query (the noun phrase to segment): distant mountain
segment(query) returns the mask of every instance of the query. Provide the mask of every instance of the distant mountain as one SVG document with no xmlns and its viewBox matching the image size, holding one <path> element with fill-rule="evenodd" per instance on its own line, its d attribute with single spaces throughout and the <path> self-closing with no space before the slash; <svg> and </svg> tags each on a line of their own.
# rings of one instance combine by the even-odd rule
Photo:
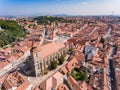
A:
<svg viewBox="0 0 120 90">
<path fill-rule="evenodd" d="M 54 16 L 58 16 L 63 17 L 70 16 L 67 14 L 56 14 L 58 15 L 52 15 Z"/>
<path fill-rule="evenodd" d="M 55 16 L 62 17 L 71 16 L 67 14 L 25 14 L 27 15 L 23 14 L 25 15 L 0 15 L 0 17 L 5 17 L 9 18 L 16 17 L 21 17 L 28 16 L 32 17 L 45 16 Z"/>
</svg>

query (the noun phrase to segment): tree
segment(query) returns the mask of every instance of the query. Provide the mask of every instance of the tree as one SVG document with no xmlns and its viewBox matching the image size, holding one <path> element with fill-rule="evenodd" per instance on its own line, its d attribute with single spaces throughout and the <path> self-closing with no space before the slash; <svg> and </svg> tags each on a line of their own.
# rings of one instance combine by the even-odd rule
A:
<svg viewBox="0 0 120 90">
<path fill-rule="evenodd" d="M 77 68 L 74 68 L 71 73 L 71 76 L 72 74 L 73 78 L 76 78 L 74 79 L 78 81 L 79 80 L 83 81 L 85 81 L 83 80 L 88 81 L 87 72 L 86 71 L 82 71 Z"/>
<path fill-rule="evenodd" d="M 103 37 L 101 37 L 100 42 L 100 43 L 104 44 L 105 40 Z"/>
<path fill-rule="evenodd" d="M 63 64 L 64 60 L 65 62 L 65 57 L 62 55 L 59 59 L 59 63 L 60 65 Z"/>
<path fill-rule="evenodd" d="M 47 69 L 45 66 L 44 71 L 45 76 L 48 72 L 49 71 L 48 68 Z"/>
<path fill-rule="evenodd" d="M 51 69 L 56 69 L 58 64 L 57 63 L 56 59 L 55 61 L 54 59 L 51 63 Z"/>
<path fill-rule="evenodd" d="M 30 24 L 29 23 L 28 28 L 30 28 L 34 25 Z"/>
<path fill-rule="evenodd" d="M 113 46 L 116 50 L 118 47 L 117 45 L 113 45 Z"/>
<path fill-rule="evenodd" d="M 69 54 L 73 54 L 74 53 L 74 49 L 72 48 L 69 49 Z"/>
<path fill-rule="evenodd" d="M 25 37 L 26 33 L 24 29 L 24 28 L 19 25 L 18 24 L 16 21 L 10 21 L 4 20 L 0 20 L 0 24 L 1 28 L 5 31 L 0 32 L 0 47 L 2 47 L 13 42 L 18 38 L 22 38 Z"/>
</svg>

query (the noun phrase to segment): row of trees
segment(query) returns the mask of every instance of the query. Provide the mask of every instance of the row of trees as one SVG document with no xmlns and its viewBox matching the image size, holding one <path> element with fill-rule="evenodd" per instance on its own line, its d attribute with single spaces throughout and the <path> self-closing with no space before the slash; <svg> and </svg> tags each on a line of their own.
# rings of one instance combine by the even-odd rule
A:
<svg viewBox="0 0 120 90">
<path fill-rule="evenodd" d="M 22 29 L 24 28 L 19 25 L 18 24 L 16 21 L 8 21 L 0 20 L 0 26 L 2 29 L 2 31 L 0 31 L 0 47 L 2 47 L 11 43 L 15 41 L 16 40 L 20 40 L 20 39 L 25 37 L 26 33 L 24 29 Z"/>
<path fill-rule="evenodd" d="M 51 62 L 51 69 L 56 69 L 58 65 L 59 63 L 59 65 L 63 64 L 64 60 L 65 62 L 65 57 L 63 55 L 58 59 L 59 62 L 56 61 L 58 60 L 54 60 Z"/>
<path fill-rule="evenodd" d="M 57 60 L 53 60 L 51 63 L 51 65 L 48 70 L 48 68 L 45 68 L 44 73 L 45 74 L 47 74 L 50 68 L 50 70 L 52 70 L 57 68 L 57 66 L 63 64 L 65 60 L 65 56 L 63 54 L 58 60 L 57 62 Z"/>
</svg>

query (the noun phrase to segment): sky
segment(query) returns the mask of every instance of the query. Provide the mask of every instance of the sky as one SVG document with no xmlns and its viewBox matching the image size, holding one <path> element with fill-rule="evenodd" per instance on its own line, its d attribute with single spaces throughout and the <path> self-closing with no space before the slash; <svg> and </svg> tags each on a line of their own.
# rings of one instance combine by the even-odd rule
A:
<svg viewBox="0 0 120 90">
<path fill-rule="evenodd" d="M 56 15 L 60 14 L 77 15 L 112 15 L 112 14 L 116 15 L 120 15 L 120 0 L 0 0 L 0 15 Z"/>
</svg>

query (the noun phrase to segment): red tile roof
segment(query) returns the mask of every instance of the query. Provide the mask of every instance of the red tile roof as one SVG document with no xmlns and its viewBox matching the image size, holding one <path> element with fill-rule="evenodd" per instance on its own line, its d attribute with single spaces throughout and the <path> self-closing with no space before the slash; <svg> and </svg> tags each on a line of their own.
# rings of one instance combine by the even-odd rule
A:
<svg viewBox="0 0 120 90">
<path fill-rule="evenodd" d="M 78 60 L 76 58 L 72 58 L 74 59 L 70 60 L 66 66 L 68 71 L 69 71 L 70 73 L 73 68 L 78 67 Z"/>
<path fill-rule="evenodd" d="M 55 52 L 59 52 L 59 50 L 65 47 L 65 44 L 61 42 L 49 42 L 51 43 L 47 43 L 41 46 L 40 46 L 33 51 L 35 52 L 37 52 L 35 51 L 40 52 L 40 58 L 46 58 L 44 57 L 57 53 Z"/>
<path fill-rule="evenodd" d="M 3 85 L 6 89 L 6 90 L 10 89 L 14 87 L 16 87 L 16 90 L 26 90 L 29 86 L 30 85 L 28 81 L 19 73 L 16 71 L 16 72 L 9 74 L 6 78 L 3 84 Z"/>
<path fill-rule="evenodd" d="M 60 84 L 57 89 L 58 90 L 69 90 L 69 88 L 64 84 Z"/>
</svg>

